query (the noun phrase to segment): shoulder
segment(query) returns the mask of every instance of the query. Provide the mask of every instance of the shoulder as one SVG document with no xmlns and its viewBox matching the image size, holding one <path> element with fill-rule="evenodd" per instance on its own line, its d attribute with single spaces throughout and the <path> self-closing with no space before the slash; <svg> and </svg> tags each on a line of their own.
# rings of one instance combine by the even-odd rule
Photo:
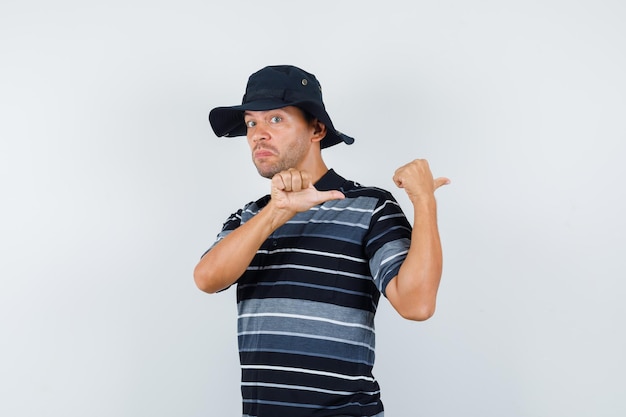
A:
<svg viewBox="0 0 626 417">
<path fill-rule="evenodd" d="M 388 191 L 379 187 L 362 185 L 362 184 L 352 181 L 348 181 L 346 182 L 351 185 L 344 191 L 351 195 L 362 195 L 374 197 L 387 198 L 393 198 L 392 194 Z"/>
<path fill-rule="evenodd" d="M 223 225 L 223 229 L 233 229 L 244 223 L 259 212 L 262 208 L 266 206 L 271 196 L 267 195 L 262 197 L 255 201 L 250 202 L 246 204 L 235 212 L 230 215 Z"/>
<path fill-rule="evenodd" d="M 351 180 L 346 180 L 341 190 L 348 199 L 353 199 L 364 198 L 374 200 L 376 201 L 376 208 L 387 204 L 398 205 L 396 200 L 392 193 L 385 189 L 374 186 L 367 186 Z"/>
<path fill-rule="evenodd" d="M 377 198 L 393 198 L 388 191 L 378 187 L 362 185 L 362 184 L 353 180 L 346 179 L 337 173 L 331 168 L 324 177 L 319 182 L 315 184 L 316 188 L 322 191 L 334 189 L 342 192 L 347 197 L 351 198 L 363 196 Z"/>
<path fill-rule="evenodd" d="M 247 212 L 255 214 L 257 213 L 267 205 L 270 199 L 270 195 L 269 194 L 262 197 L 255 201 L 250 202 L 244 206 L 241 210 L 243 212 Z"/>
</svg>

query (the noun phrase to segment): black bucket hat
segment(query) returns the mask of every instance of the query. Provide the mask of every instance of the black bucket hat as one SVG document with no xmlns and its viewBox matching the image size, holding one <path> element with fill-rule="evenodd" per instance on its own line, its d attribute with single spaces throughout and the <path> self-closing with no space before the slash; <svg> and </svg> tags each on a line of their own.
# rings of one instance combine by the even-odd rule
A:
<svg viewBox="0 0 626 417">
<path fill-rule="evenodd" d="M 228 137 L 245 136 L 247 132 L 244 120 L 244 110 L 261 111 L 276 109 L 289 106 L 297 106 L 322 122 L 327 127 L 327 133 L 320 143 L 321 148 L 326 148 L 342 142 L 352 144 L 354 139 L 336 130 L 324 106 L 321 86 L 315 76 L 295 66 L 281 65 L 265 67 L 250 76 L 241 105 L 213 108 L 209 114 L 209 120 L 215 134 L 219 137 L 224 136 Z"/>
</svg>

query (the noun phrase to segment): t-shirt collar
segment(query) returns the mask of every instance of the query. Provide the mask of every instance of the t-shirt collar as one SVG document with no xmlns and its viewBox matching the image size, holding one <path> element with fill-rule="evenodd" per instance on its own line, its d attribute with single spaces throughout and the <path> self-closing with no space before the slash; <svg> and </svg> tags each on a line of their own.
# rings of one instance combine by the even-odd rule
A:
<svg viewBox="0 0 626 417">
<path fill-rule="evenodd" d="M 333 169 L 329 169 L 314 185 L 317 190 L 321 191 L 338 190 L 342 188 L 342 186 L 346 180 L 335 172 Z"/>
</svg>

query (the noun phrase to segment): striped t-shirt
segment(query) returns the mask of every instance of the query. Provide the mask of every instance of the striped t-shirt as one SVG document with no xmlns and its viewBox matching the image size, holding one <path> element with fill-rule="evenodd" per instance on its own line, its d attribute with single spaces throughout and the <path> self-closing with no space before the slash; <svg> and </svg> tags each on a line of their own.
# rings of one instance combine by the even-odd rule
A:
<svg viewBox="0 0 626 417">
<path fill-rule="evenodd" d="M 315 185 L 318 190 L 341 190 L 346 199 L 329 201 L 298 214 L 277 230 L 264 242 L 246 271 L 237 282 L 238 322 L 238 338 L 242 376 L 243 417 L 357 416 L 362 417 L 381 415 L 383 410 L 378 383 L 372 374 L 375 355 L 374 317 L 381 292 L 397 273 L 409 249 L 411 227 L 401 209 L 390 193 L 381 189 L 361 186 L 345 179 L 330 169 Z M 268 195 L 247 205 L 229 218 L 218 236 L 218 241 L 259 212 L 269 201 Z"/>
</svg>

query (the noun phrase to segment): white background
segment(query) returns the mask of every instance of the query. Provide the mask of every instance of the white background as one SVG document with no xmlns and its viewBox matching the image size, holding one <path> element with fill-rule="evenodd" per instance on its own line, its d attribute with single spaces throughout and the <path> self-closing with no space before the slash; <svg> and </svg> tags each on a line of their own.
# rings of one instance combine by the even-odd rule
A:
<svg viewBox="0 0 626 417">
<path fill-rule="evenodd" d="M 215 139 L 206 117 L 212 107 L 240 103 L 248 75 L 266 65 L 292 63 L 316 74 L 323 85 L 326 105 L 337 128 L 357 138 L 353 146 L 340 145 L 323 151 L 328 164 L 350 179 L 392 190 L 409 213 L 408 199 L 390 181 L 395 168 L 416 157 L 428 159 L 435 174 L 451 177 L 452 184 L 437 191 L 445 267 L 436 316 L 422 324 L 402 320 L 383 299 L 377 320 L 378 352 L 376 368 L 388 416 L 567 417 L 626 415 L 625 262 L 626 4 L 622 0 L 428 1 L 135 1 L 1 0 L 0 21 L 0 416 L 234 416 L 240 413 L 234 291 L 209 296 L 194 288 L 192 269 L 231 212 L 267 192 L 268 184 L 253 169 L 244 139 Z"/>
</svg>

